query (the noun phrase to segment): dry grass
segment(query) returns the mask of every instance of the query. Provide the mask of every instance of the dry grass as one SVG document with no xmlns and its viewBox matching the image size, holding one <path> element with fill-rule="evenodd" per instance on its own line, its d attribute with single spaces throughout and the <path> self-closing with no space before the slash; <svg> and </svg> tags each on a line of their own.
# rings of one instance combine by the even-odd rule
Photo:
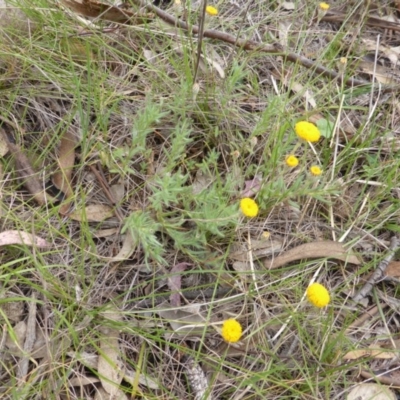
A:
<svg viewBox="0 0 400 400">
<path fill-rule="evenodd" d="M 22 245 L 1 247 L 1 320 L 2 325 L 0 387 L 2 398 L 90 399 L 111 398 L 179 399 L 197 398 L 188 366 L 207 377 L 207 389 L 214 399 L 342 399 L 354 385 L 364 380 L 357 372 L 399 367 L 396 360 L 367 359 L 344 360 L 347 351 L 384 343 L 396 338 L 398 323 L 398 290 L 391 280 L 380 282 L 368 298 L 371 305 L 378 304 L 375 314 L 355 328 L 354 321 L 366 314 L 364 308 L 350 299 L 383 257 L 392 236 L 398 232 L 399 210 L 398 103 L 395 94 L 374 91 L 380 83 L 351 88 L 294 63 L 285 62 L 285 57 L 235 48 L 217 40 L 205 40 L 198 78 L 199 92 L 192 92 L 197 38 L 157 20 L 145 25 L 118 25 L 99 20 L 93 25 L 52 1 L 20 1 L 16 4 L 30 17 L 29 31 L 7 24 L 2 30 L 0 49 L 1 128 L 28 156 L 40 182 L 47 187 L 58 167 L 60 140 L 68 129 L 77 139 L 73 171 L 71 209 L 80 221 L 60 212 L 60 204 L 38 205 L 22 183 L 10 154 L 2 159 L 2 231 L 21 230 L 44 238 L 53 245 L 46 250 Z M 358 22 L 318 22 L 316 5 L 307 1 L 283 2 L 218 3 L 219 16 L 207 19 L 207 26 L 252 40 L 279 44 L 343 75 L 372 81 L 365 62 L 375 53 L 364 40 L 378 41 L 379 59 L 388 74 L 397 71 L 383 56 L 382 46 L 392 49 L 399 45 L 392 33 L 366 24 L 368 14 L 398 16 L 389 1 L 367 11 L 362 2 L 334 1 L 330 7 L 346 14 L 361 13 Z M 301 260 L 267 271 L 255 246 L 276 255 L 296 246 L 323 240 L 341 240 L 364 261 L 360 267 L 331 258 Z M 322 120 L 336 128 L 312 147 L 298 144 L 292 127 L 298 120 Z M 313 278 L 330 290 L 333 302 L 323 311 L 314 309 L 304 300 L 304 291 Z M 247 220 L 240 214 L 238 204 L 246 185 L 258 182 L 256 198 L 260 208 L 259 217 Z M 238 318 L 245 332 L 238 345 L 226 345 L 219 334 L 223 319 Z M 87 205 L 106 206 L 114 210 L 113 216 L 92 221 Z M 178 276 L 182 287 L 181 306 L 170 305 L 171 279 Z M 302 163 L 292 171 L 284 164 L 285 156 L 295 150 Z M 253 249 L 240 264 L 233 251 L 251 242 Z M 316 179 L 307 172 L 312 163 L 320 165 L 324 174 Z M 193 3 L 187 19 L 195 23 L 198 4 Z M 183 15 L 177 4 L 166 9 L 175 16 Z M 26 349 L 32 337 L 36 344 Z M 122 370 L 129 371 L 121 382 Z M 20 372 L 24 361 L 28 370 Z"/>
</svg>

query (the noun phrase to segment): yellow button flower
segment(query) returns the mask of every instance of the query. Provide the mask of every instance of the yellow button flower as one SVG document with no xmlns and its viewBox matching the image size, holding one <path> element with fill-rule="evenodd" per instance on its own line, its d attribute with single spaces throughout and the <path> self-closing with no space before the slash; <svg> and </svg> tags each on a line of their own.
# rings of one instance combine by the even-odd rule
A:
<svg viewBox="0 0 400 400">
<path fill-rule="evenodd" d="M 322 171 L 320 167 L 315 165 L 314 165 L 310 167 L 310 171 L 312 175 L 317 176 L 321 175 L 322 173 Z"/>
<path fill-rule="evenodd" d="M 329 304 L 330 300 L 330 296 L 328 291 L 322 284 L 316 283 L 312 283 L 307 289 L 306 293 L 308 301 L 315 306 L 319 308 L 322 308 Z"/>
<path fill-rule="evenodd" d="M 322 2 L 319 4 L 319 8 L 323 11 L 325 11 L 329 10 L 330 6 L 330 5 L 324 2 Z"/>
<path fill-rule="evenodd" d="M 240 202 L 240 208 L 242 212 L 245 216 L 250 218 L 258 216 L 259 208 L 257 204 L 253 199 L 249 198 L 242 198 Z"/>
<path fill-rule="evenodd" d="M 222 328 L 221 334 L 223 338 L 226 342 L 233 343 L 235 343 L 239 341 L 242 335 L 242 328 L 239 322 L 234 319 L 229 319 L 224 321 Z"/>
<path fill-rule="evenodd" d="M 305 121 L 301 121 L 295 124 L 295 131 L 299 138 L 311 142 L 317 142 L 320 138 L 321 134 L 318 128 L 313 124 L 309 122 Z"/>
<path fill-rule="evenodd" d="M 209 5 L 209 6 L 206 7 L 206 13 L 211 16 L 215 16 L 218 15 L 218 9 L 214 7 Z"/>
<path fill-rule="evenodd" d="M 292 168 L 296 167 L 299 163 L 299 162 L 298 158 L 294 155 L 288 155 L 285 160 L 286 164 L 290 167 Z"/>
</svg>

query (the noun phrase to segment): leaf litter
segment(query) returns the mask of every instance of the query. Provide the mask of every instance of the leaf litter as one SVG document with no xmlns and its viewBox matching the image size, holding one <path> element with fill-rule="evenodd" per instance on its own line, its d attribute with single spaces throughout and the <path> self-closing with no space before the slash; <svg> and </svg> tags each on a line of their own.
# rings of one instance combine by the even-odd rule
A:
<svg viewBox="0 0 400 400">
<path fill-rule="evenodd" d="M 320 348 L 299 349 L 296 338 L 303 333 L 289 323 L 279 345 L 268 339 L 277 333 L 288 315 L 305 312 L 296 292 L 297 286 L 307 287 L 309 270 L 323 260 L 330 266 L 319 275 L 335 292 L 335 311 L 354 294 L 353 287 L 359 284 L 360 264 L 371 259 L 370 252 L 382 253 L 389 239 L 382 230 L 373 231 L 353 216 L 360 196 L 349 198 L 345 213 L 314 201 L 297 204 L 293 196 L 275 207 L 268 202 L 282 192 L 282 186 L 271 189 L 277 171 L 253 175 L 252 167 L 264 165 L 265 157 L 275 158 L 267 135 L 280 129 L 272 124 L 257 136 L 258 141 L 249 151 L 232 133 L 245 137 L 253 135 L 267 103 L 275 101 L 270 93 L 286 97 L 285 112 L 296 120 L 305 110 L 310 119 L 318 117 L 326 139 L 338 140 L 336 151 L 361 134 L 355 123 L 365 105 L 353 91 L 346 92 L 345 107 L 339 111 L 330 107 L 328 116 L 319 112 L 328 104 L 341 104 L 333 93 L 329 101 L 321 94 L 320 85 L 342 83 L 340 71 L 322 69 L 314 62 L 273 47 L 261 47 L 278 55 L 256 60 L 241 58 L 241 51 L 258 49 L 253 43 L 240 41 L 251 31 L 260 39 L 277 34 L 282 47 L 300 49 L 293 45 L 293 35 L 303 31 L 305 54 L 318 54 L 324 47 L 324 36 L 330 37 L 342 23 L 351 24 L 353 17 L 331 8 L 321 20 L 311 18 L 306 28 L 299 23 L 305 4 L 282 2 L 278 8 L 264 15 L 258 4 L 249 4 L 245 20 L 232 3 L 224 5 L 223 20 L 213 20 L 205 35 L 208 40 L 202 59 L 201 84 L 190 111 L 191 140 L 181 147 L 174 166 L 191 177 L 178 187 L 198 196 L 190 202 L 169 200 L 167 190 L 163 199 L 152 197 L 160 182 L 152 181 L 158 173 L 166 186 L 174 173 L 164 166 L 173 155 L 175 127 L 183 114 L 169 121 L 170 111 L 157 119 L 140 145 L 132 145 L 132 130 L 140 135 L 145 129 L 132 129 L 133 121 L 139 118 L 153 81 L 162 93 L 161 77 L 175 79 L 172 88 L 179 87 L 179 67 L 187 45 L 180 29 L 168 28 L 169 46 L 181 46 L 176 65 L 167 56 L 159 23 L 156 41 L 147 30 L 141 37 L 140 30 L 104 25 L 96 32 L 100 19 L 128 23 L 146 22 L 155 18 L 127 8 L 95 2 L 63 2 L 92 21 L 73 18 L 73 29 L 89 41 L 99 33 L 108 45 L 103 51 L 112 57 L 101 65 L 108 72 L 103 84 L 128 97 L 112 104 L 104 133 L 89 106 L 74 118 L 76 100 L 56 74 L 52 76 L 43 95 L 28 99 L 24 93 L 3 108 L 18 116 L 29 135 L 14 136 L 20 141 L 0 148 L 0 152 L 10 152 L 16 163 L 16 176 L 39 205 L 27 201 L 26 194 L 9 177 L 9 170 L 2 175 L 6 188 L 1 198 L 9 207 L 0 243 L 4 250 L 6 304 L 13 304 L 11 292 L 17 289 L 27 313 L 4 314 L 11 328 L 6 335 L 6 348 L 13 353 L 24 379 L 30 372 L 35 386 L 35 363 L 48 356 L 44 343 L 51 343 L 52 360 L 46 359 L 52 372 L 65 378 L 69 361 L 90 367 L 96 375 L 68 376 L 67 386 L 77 386 L 86 398 L 127 398 L 123 390 L 138 381 L 142 391 L 161 398 L 169 390 L 178 398 L 202 397 L 216 389 L 204 376 L 208 357 L 216 372 L 226 377 L 218 389 L 224 398 L 252 397 L 275 398 L 282 396 L 281 388 L 259 374 L 268 370 L 267 360 L 285 371 L 283 390 L 299 394 L 297 364 L 304 371 L 317 363 L 327 369 L 336 357 L 315 360 L 326 340 L 318 326 L 327 314 L 306 314 L 303 327 Z M 196 226 L 226 219 L 221 210 L 209 218 L 198 211 L 197 200 L 204 195 L 215 196 L 214 187 L 228 185 L 230 177 L 235 183 L 226 204 L 230 205 L 243 195 L 265 200 L 263 216 L 245 225 L 256 239 L 267 229 L 275 232 L 269 240 L 253 239 L 243 246 L 244 228 L 226 224 L 222 230 L 201 234 L 202 246 L 178 245 L 181 239 L 200 234 Z M 45 192 L 45 176 L 29 158 L 29 145 L 35 144 L 32 132 L 53 131 L 62 117 L 71 122 L 71 128 L 79 129 L 90 120 L 85 139 L 92 144 L 75 142 L 72 131 L 58 132 L 59 146 L 53 157 L 53 184 L 67 196 L 56 218 L 49 204 L 58 202 Z M 153 218 L 161 218 L 152 243 L 162 243 L 165 266 L 144 258 L 142 246 L 127 232 L 121 237 L 120 226 L 130 211 L 146 209 Z M 374 45 L 374 40 L 362 44 L 367 51 L 375 50 L 391 64 L 381 69 L 375 56 L 360 64 L 362 74 L 347 82 L 362 83 L 372 79 L 384 82 L 397 81 L 392 69 L 398 57 L 399 42 Z M 361 354 L 382 362 L 378 353 L 367 353 L 369 338 L 390 334 L 394 324 L 385 323 L 397 317 L 385 307 L 387 320 L 378 326 L 368 325 L 347 333 L 346 338 L 357 347 L 348 357 Z M 236 315 L 245 325 L 246 339 L 240 349 L 224 344 L 212 324 Z M 361 377 L 349 374 L 343 381 L 337 375 L 331 387 L 323 381 L 324 389 L 313 387 L 311 393 L 322 392 L 336 399 L 343 383 L 359 385 Z M 377 34 L 370 26 L 398 28 L 398 18 L 384 26 L 383 8 L 365 20 L 369 37 Z M 151 348 L 146 359 L 147 372 L 136 375 L 133 367 L 141 340 Z M 98 171 L 104 171 L 103 182 L 91 180 L 87 164 L 100 157 L 99 142 L 103 152 L 109 151 Z M 241 48 L 236 53 L 225 44 L 220 47 L 218 29 L 231 29 L 229 23 L 238 24 L 233 42 L 229 34 L 224 38 Z M 327 240 L 335 231 L 345 232 L 347 219 L 356 225 L 347 243 Z M 34 208 L 31 218 L 49 218 L 46 228 L 35 230 L 19 209 Z M 137 309 L 138 302 L 159 294 L 170 300 L 151 308 Z M 359 61 L 362 51 L 344 39 L 341 51 Z M 203 161 L 212 159 L 220 167 L 202 176 L 196 172 Z M 111 323 L 101 313 L 115 293 L 121 303 L 111 309 Z M 242 62 L 248 75 L 239 77 L 230 89 L 229 77 Z M 260 279 L 253 290 L 252 281 L 241 280 L 238 275 L 249 271 Z M 179 377 L 179 356 L 189 373 L 189 384 Z M 43 287 L 37 305 L 30 308 L 33 287 Z M 34 268 L 18 258 L 24 250 L 31 251 Z M 385 271 L 387 277 L 397 278 L 397 266 L 393 261 Z M 309 85 L 316 72 L 333 79 Z M 78 330 L 80 317 L 87 312 L 95 316 Z M 377 116 L 383 127 L 384 107 L 390 107 L 387 98 Z M 236 290 L 229 296 L 217 296 L 219 288 Z M 366 163 L 362 158 L 352 169 L 355 176 Z M 82 336 L 61 340 L 69 332 L 64 325 Z M 208 92 L 208 81 L 217 82 L 217 93 Z M 28 90 L 38 84 L 22 74 Z M 85 289 L 76 304 L 75 284 Z M 397 117 L 393 114 L 390 130 L 395 137 Z M 308 260 L 303 271 L 297 273 L 298 260 Z M 303 274 L 296 286 L 290 278 L 293 273 Z M 170 88 L 160 98 L 177 97 Z M 371 371 L 364 356 L 358 363 Z M 332 130 L 337 116 L 339 137 Z M 329 163 L 340 166 L 343 160 L 331 159 Z M 66 311 L 62 321 L 57 319 L 59 310 Z M 129 62 L 123 56 L 125 49 L 130 49 Z M 347 74 L 354 74 L 349 57 Z M 194 289 L 194 296 L 185 296 L 186 289 Z M 298 73 L 301 64 L 311 71 Z M 328 225 L 322 215 L 333 215 Z M 275 283 L 285 279 L 285 290 Z M 337 312 L 337 324 L 346 315 Z M 298 62 L 293 70 L 286 60 Z M 250 359 L 254 349 L 259 363 Z M 243 194 L 238 193 L 243 181 L 246 185 Z M 238 382 L 233 395 L 231 380 Z M 255 93 L 252 82 L 256 82 L 260 92 Z M 9 63 L 5 73 L 14 73 Z M 156 370 L 169 372 L 157 377 Z M 11 276 L 8 264 L 16 267 Z M 362 236 L 376 234 L 376 240 Z M 371 249 L 363 252 L 367 240 Z M 59 336 L 47 337 L 59 329 Z M 40 349 L 31 344 L 35 337 Z M 128 152 L 122 156 L 118 151 L 123 148 Z M 265 348 L 274 350 L 266 357 Z M 14 245 L 33 247 L 23 250 Z M 354 311 L 364 313 L 360 305 Z M 74 253 L 79 246 L 83 253 Z"/>
</svg>

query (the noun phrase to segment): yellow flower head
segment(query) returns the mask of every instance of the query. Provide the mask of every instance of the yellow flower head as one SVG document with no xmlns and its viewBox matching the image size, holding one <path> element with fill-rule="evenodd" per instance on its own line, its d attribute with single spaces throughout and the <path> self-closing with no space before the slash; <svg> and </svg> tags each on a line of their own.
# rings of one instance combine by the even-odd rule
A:
<svg viewBox="0 0 400 400">
<path fill-rule="evenodd" d="M 207 6 L 206 9 L 206 13 L 211 16 L 217 16 L 218 14 L 218 9 L 212 6 Z"/>
<path fill-rule="evenodd" d="M 257 204 L 253 199 L 249 198 L 242 198 L 240 202 L 240 208 L 242 212 L 245 216 L 250 218 L 258 216 L 259 208 Z"/>
<path fill-rule="evenodd" d="M 323 11 L 325 11 L 329 10 L 330 6 L 330 5 L 324 2 L 322 2 L 319 4 L 319 8 Z"/>
<path fill-rule="evenodd" d="M 285 160 L 286 164 L 290 167 L 292 168 L 296 167 L 299 163 L 299 162 L 298 158 L 294 155 L 288 155 Z"/>
<path fill-rule="evenodd" d="M 321 175 L 322 173 L 322 171 L 320 167 L 315 165 L 314 165 L 310 167 L 310 171 L 312 175 L 317 176 Z"/>
<path fill-rule="evenodd" d="M 328 290 L 322 285 L 318 283 L 312 283 L 307 289 L 306 293 L 308 301 L 315 306 L 319 308 L 322 308 L 329 304 L 330 300 L 330 296 Z"/>
<path fill-rule="evenodd" d="M 239 322 L 234 319 L 229 319 L 224 321 L 222 328 L 221 334 L 223 338 L 226 342 L 233 343 L 235 343 L 239 341 L 242 335 L 242 328 Z"/>
<path fill-rule="evenodd" d="M 301 121 L 295 124 L 295 131 L 299 138 L 311 142 L 317 142 L 320 138 L 321 134 L 318 128 L 313 124 L 309 122 L 305 121 Z"/>
</svg>

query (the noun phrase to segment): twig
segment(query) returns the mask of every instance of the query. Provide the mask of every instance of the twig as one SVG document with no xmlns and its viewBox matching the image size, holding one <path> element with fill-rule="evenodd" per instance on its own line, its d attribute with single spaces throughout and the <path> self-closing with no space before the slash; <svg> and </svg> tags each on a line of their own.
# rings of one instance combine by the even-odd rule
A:
<svg viewBox="0 0 400 400">
<path fill-rule="evenodd" d="M 373 288 L 375 284 L 383 278 L 385 271 L 394 256 L 395 252 L 399 246 L 399 240 L 394 236 L 391 240 L 389 248 L 389 252 L 385 259 L 381 261 L 377 268 L 373 274 L 368 280 L 364 286 L 352 297 L 355 302 L 359 302 L 369 294 Z"/>
<path fill-rule="evenodd" d="M 250 40 L 238 39 L 232 35 L 218 30 L 204 30 L 202 37 L 207 38 L 214 39 L 225 42 L 248 51 L 257 51 L 274 55 L 279 55 L 283 56 L 285 60 L 302 65 L 327 78 L 343 83 L 348 87 L 370 85 L 369 81 L 353 78 L 345 79 L 341 74 L 326 68 L 307 58 L 292 52 L 287 52 L 280 44 L 276 43 L 270 45 Z M 132 0 L 133 3 L 140 7 L 144 8 L 148 11 L 153 13 L 170 25 L 180 28 L 187 31 L 190 31 L 194 34 L 198 34 L 200 29 L 197 25 L 190 26 L 185 22 L 169 14 L 163 10 L 153 5 L 148 3 L 144 0 Z M 399 87 L 393 88 L 389 87 L 385 90 L 399 90 Z"/>
</svg>

